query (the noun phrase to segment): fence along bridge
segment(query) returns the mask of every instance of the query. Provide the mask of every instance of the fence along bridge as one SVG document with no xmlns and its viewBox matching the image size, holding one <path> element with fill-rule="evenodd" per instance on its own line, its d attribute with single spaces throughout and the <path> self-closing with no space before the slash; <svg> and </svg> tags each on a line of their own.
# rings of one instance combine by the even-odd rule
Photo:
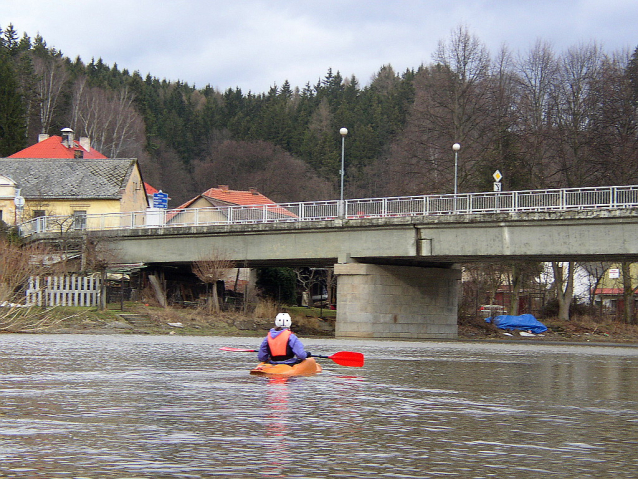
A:
<svg viewBox="0 0 638 479">
<path fill-rule="evenodd" d="M 335 264 L 338 286 L 336 333 L 338 337 L 362 337 L 407 339 L 455 337 L 460 270 L 453 265 L 459 262 L 512 258 L 542 260 L 638 258 L 638 186 L 566 189 L 419 196 L 263 205 L 252 207 L 205 208 L 197 210 L 166 210 L 158 220 L 156 211 L 88 216 L 77 233 L 92 230 L 98 236 L 109 237 L 123 262 L 165 263 L 197 261 L 213 250 L 238 263 L 250 266 Z M 35 239 L 55 236 L 63 218 L 43 217 L 22 225 L 22 233 Z"/>
<path fill-rule="evenodd" d="M 365 218 L 381 218 L 411 216 L 471 215 L 480 214 L 585 210 L 596 209 L 622 209 L 638 207 L 638 185 L 624 186 L 496 192 L 469 193 L 453 195 L 431 195 L 357 199 L 272 204 L 263 205 L 214 207 L 185 209 L 150 209 L 143 211 L 74 216 L 43 216 L 24 222 L 19 226 L 22 236 L 29 236 L 35 233 L 61 233 L 70 230 L 102 231 L 106 230 L 169 227 L 195 227 L 199 226 L 266 223 L 320 221 Z"/>
</svg>

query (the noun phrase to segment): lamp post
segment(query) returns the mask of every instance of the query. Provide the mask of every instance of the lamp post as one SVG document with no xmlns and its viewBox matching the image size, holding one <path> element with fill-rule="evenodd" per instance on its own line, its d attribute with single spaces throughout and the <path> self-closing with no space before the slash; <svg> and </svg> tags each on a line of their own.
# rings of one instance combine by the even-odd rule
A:
<svg viewBox="0 0 638 479">
<path fill-rule="evenodd" d="M 454 169 L 454 195 L 458 194 L 457 193 L 458 181 L 458 151 L 459 151 L 461 147 L 459 143 L 455 143 L 452 147 L 454 151 L 455 156 Z"/>
<path fill-rule="evenodd" d="M 346 129 L 345 127 L 340 129 L 340 133 L 342 137 L 342 146 L 341 163 L 341 167 L 340 176 L 341 174 L 340 191 L 339 216 L 345 217 L 344 198 L 344 186 L 345 164 L 345 138 L 348 133 L 347 127 Z"/>
<path fill-rule="evenodd" d="M 459 143 L 454 143 L 452 147 L 455 155 L 454 168 L 454 210 L 455 214 L 457 210 L 457 203 L 458 181 L 458 152 L 461 147 Z"/>
</svg>

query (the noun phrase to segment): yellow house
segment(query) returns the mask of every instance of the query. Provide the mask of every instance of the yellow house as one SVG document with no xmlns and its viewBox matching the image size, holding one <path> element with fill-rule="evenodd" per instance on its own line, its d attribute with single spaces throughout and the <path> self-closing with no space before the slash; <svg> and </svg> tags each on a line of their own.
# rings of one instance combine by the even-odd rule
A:
<svg viewBox="0 0 638 479">
<path fill-rule="evenodd" d="M 81 137 L 76 140 L 72 129 L 64 128 L 61 136 L 39 135 L 38 142 L 5 158 L 0 158 L 0 217 L 6 224 L 17 224 L 44 216 L 59 216 L 69 218 L 64 223 L 80 230 L 86 226 L 86 215 L 110 213 L 121 213 L 145 210 L 149 205 L 137 159 L 110 159 L 91 147 L 89 138 Z"/>
<path fill-rule="evenodd" d="M 607 269 L 601 278 L 594 292 L 596 304 L 601 304 L 607 307 L 615 307 L 620 300 L 621 305 L 623 303 L 624 285 L 622 270 L 622 265 L 618 263 L 614 263 Z M 638 263 L 630 263 L 629 271 L 631 278 L 631 284 L 634 291 L 634 296 L 636 299 L 636 290 L 638 287 Z"/>
<path fill-rule="evenodd" d="M 87 215 L 95 214 L 143 211 L 149 206 L 141 173 L 136 159 L 46 158 L 0 158 L 0 218 L 7 224 L 21 223 L 41 216 L 62 216 L 72 218 L 75 229 L 81 229 L 85 224 Z M 16 197 L 18 206 L 24 201 L 23 208 L 16 208 Z"/>
<path fill-rule="evenodd" d="M 6 176 L 0 175 L 0 221 L 10 224 L 15 224 L 16 220 L 16 212 L 15 199 L 17 195 L 16 182 Z"/>
</svg>

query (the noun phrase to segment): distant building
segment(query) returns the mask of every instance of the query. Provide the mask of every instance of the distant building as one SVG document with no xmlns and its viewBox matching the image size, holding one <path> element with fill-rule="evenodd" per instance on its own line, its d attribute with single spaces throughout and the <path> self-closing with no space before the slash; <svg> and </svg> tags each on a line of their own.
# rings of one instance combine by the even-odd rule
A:
<svg viewBox="0 0 638 479">
<path fill-rule="evenodd" d="M 273 201 L 253 188 L 246 190 L 232 190 L 226 185 L 220 185 L 216 188 L 211 188 L 174 209 L 168 219 L 169 223 L 178 224 L 183 222 L 193 224 L 195 212 L 190 210 L 199 209 L 196 214 L 198 223 L 225 222 L 232 214 L 234 220 L 241 220 L 248 221 L 266 218 L 297 217 L 293 213 L 279 206 Z M 232 210 L 238 206 L 245 207 L 240 210 Z"/>
<path fill-rule="evenodd" d="M 13 224 L 44 216 L 71 216 L 75 228 L 82 228 L 87 214 L 115 213 L 145 210 L 149 206 L 141 172 L 136 159 L 110 159 L 91 147 L 88 139 L 73 140 L 73 130 L 64 129 L 61 136 L 41 135 L 40 142 L 5 158 L 0 158 L 0 219 L 9 224 Z M 23 208 L 16 208 L 16 197 L 24 199 Z"/>
<path fill-rule="evenodd" d="M 73 134 L 73 130 L 66 128 L 62 130 L 63 136 L 52 136 L 40 134 L 38 143 L 12 154 L 7 158 L 40 158 L 71 159 L 75 158 L 92 159 L 106 159 L 107 157 L 91 147 L 89 138 L 83 136 L 78 140 L 74 140 Z"/>
<path fill-rule="evenodd" d="M 621 264 L 612 264 L 604 273 L 601 277 L 596 288 L 593 291 L 595 305 L 615 311 L 621 311 L 624 307 L 624 287 Z M 632 263 L 630 267 L 631 282 L 633 291 L 634 303 L 638 300 L 638 264 Z"/>
</svg>

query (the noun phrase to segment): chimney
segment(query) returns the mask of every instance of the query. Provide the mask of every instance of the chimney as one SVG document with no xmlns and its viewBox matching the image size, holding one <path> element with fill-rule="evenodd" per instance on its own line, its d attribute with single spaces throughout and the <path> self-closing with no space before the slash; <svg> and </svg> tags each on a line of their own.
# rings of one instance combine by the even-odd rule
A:
<svg viewBox="0 0 638 479">
<path fill-rule="evenodd" d="M 44 133 L 42 133 L 38 135 L 38 142 L 44 141 L 45 140 L 49 138 L 49 135 Z"/>
<path fill-rule="evenodd" d="M 88 152 L 91 148 L 91 143 L 89 138 L 87 137 L 80 137 L 79 142 L 81 147 Z"/>
<path fill-rule="evenodd" d="M 73 130 L 69 128 L 64 128 L 61 130 L 62 136 L 62 144 L 68 148 L 74 147 L 73 142 L 74 139 Z"/>
<path fill-rule="evenodd" d="M 222 191 L 227 192 L 229 190 L 229 186 L 227 185 L 219 185 L 218 188 Z"/>
<path fill-rule="evenodd" d="M 257 195 L 259 194 L 257 188 L 255 187 L 249 187 L 249 190 L 252 195 Z"/>
</svg>

